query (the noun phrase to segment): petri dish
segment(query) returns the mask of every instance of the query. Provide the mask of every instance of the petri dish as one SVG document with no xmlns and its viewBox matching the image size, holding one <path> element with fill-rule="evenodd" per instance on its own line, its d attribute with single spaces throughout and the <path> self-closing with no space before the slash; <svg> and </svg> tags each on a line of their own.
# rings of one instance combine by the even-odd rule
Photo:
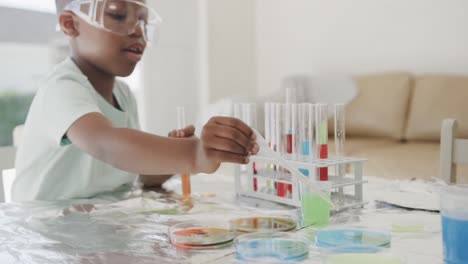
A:
<svg viewBox="0 0 468 264">
<path fill-rule="evenodd" d="M 190 249 L 210 249 L 228 246 L 231 244 L 236 236 L 236 232 L 234 230 L 230 229 L 228 225 L 207 222 L 195 221 L 190 221 L 188 222 L 180 223 L 170 227 L 169 230 L 169 236 L 171 244 L 179 248 Z"/>
<path fill-rule="evenodd" d="M 266 232 L 285 232 L 295 230 L 297 226 L 297 224 L 295 220 L 289 217 L 275 216 L 251 216 L 247 217 L 243 217 L 234 219 L 230 221 L 230 227 L 240 233 Z"/>
<path fill-rule="evenodd" d="M 300 261 L 307 258 L 309 253 L 310 241 L 306 236 L 297 233 L 275 232 L 271 233 L 265 232 L 259 232 L 257 233 L 246 234 L 238 236 L 235 240 L 236 255 L 238 259 L 248 261 L 261 261 L 267 263 L 279 263 Z"/>
<path fill-rule="evenodd" d="M 315 240 L 316 246 L 320 248 L 341 248 L 348 251 L 343 252 L 372 252 L 372 248 L 383 248 L 390 247 L 391 243 L 391 234 L 387 232 L 376 231 L 360 229 L 327 229 L 316 232 Z M 352 251 L 354 247 L 355 251 Z"/>
<path fill-rule="evenodd" d="M 404 258 L 390 254 L 379 254 L 361 253 L 357 254 L 350 253 L 346 254 L 329 255 L 324 257 L 322 263 L 325 264 L 377 264 L 375 263 L 382 264 L 404 264 L 405 262 Z"/>
</svg>

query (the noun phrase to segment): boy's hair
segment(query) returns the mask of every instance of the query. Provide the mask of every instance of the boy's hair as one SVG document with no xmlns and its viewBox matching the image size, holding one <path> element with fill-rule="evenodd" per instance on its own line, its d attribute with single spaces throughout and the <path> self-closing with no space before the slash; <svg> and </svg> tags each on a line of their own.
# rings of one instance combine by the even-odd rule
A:
<svg viewBox="0 0 468 264">
<path fill-rule="evenodd" d="M 69 3 L 73 1 L 74 0 L 55 0 L 56 4 L 56 14 L 59 15 L 61 14 L 64 9 Z"/>
</svg>

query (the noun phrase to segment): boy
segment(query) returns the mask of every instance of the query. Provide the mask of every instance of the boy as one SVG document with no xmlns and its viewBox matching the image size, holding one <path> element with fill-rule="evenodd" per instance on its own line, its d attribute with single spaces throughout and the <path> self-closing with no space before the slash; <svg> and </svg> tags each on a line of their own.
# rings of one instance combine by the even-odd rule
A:
<svg viewBox="0 0 468 264">
<path fill-rule="evenodd" d="M 92 197 L 100 193 L 129 189 L 137 175 L 166 175 L 180 173 L 214 173 L 222 162 L 248 163 L 249 155 L 259 152 L 252 129 L 238 119 L 223 117 L 212 118 L 203 128 L 200 139 L 192 137 L 195 128 L 191 127 L 178 131 L 172 131 L 171 135 L 185 138 L 162 137 L 138 131 L 137 110 L 135 99 L 125 84 L 116 80 L 116 76 L 129 76 L 141 58 L 154 27 L 158 26 L 158 14 L 140 0 L 56 0 L 60 28 L 69 39 L 71 57 L 60 64 L 49 74 L 39 89 L 30 109 L 25 126 L 24 142 L 19 149 L 16 162 L 17 174 L 12 191 L 13 201 L 43 200 L 54 200 Z M 169 176 L 145 176 L 142 183 L 160 184 Z"/>
</svg>

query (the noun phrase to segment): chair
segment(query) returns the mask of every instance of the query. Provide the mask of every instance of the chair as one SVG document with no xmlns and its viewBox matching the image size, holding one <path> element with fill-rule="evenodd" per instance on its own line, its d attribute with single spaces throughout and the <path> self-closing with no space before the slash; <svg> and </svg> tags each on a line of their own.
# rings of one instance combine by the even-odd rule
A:
<svg viewBox="0 0 468 264">
<path fill-rule="evenodd" d="M 14 169 L 15 163 L 16 147 L 12 146 L 7 147 L 0 147 L 0 202 L 7 202 L 11 201 L 11 188 L 15 175 Z"/>
<path fill-rule="evenodd" d="M 447 119 L 443 121 L 441 133 L 440 167 L 440 176 L 446 183 L 453 184 L 457 184 L 457 164 L 468 164 L 468 139 L 463 139 L 457 138 L 457 134 L 458 126 L 457 121 L 453 119 Z"/>
<path fill-rule="evenodd" d="M 20 126 L 16 126 L 13 132 L 13 144 L 16 148 L 17 147 L 21 144 L 23 139 L 22 139 L 24 127 L 24 125 L 18 125 Z"/>
</svg>

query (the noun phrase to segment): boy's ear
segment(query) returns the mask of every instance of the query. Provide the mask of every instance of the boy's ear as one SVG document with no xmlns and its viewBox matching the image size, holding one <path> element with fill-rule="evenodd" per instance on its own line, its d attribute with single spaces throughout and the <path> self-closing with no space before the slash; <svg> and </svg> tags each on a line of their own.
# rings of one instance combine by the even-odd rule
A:
<svg viewBox="0 0 468 264">
<path fill-rule="evenodd" d="M 59 24 L 61 29 L 64 33 L 67 36 L 71 37 L 75 37 L 79 35 L 79 33 L 75 16 L 72 12 L 68 12 L 66 11 L 62 13 L 61 13 L 59 17 Z"/>
</svg>

